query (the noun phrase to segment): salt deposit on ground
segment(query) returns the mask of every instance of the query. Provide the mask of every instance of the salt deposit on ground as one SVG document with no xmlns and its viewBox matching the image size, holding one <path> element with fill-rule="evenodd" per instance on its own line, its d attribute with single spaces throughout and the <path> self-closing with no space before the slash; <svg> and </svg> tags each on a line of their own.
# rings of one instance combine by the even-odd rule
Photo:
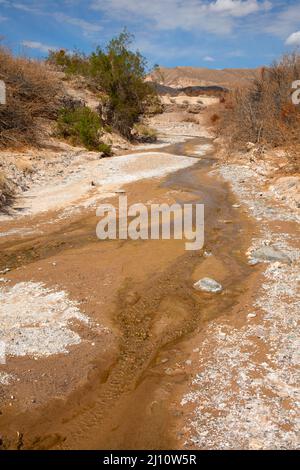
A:
<svg viewBox="0 0 300 470">
<path fill-rule="evenodd" d="M 14 376 L 10 374 L 4 372 L 0 372 L 0 384 L 3 385 L 10 385 L 13 380 L 14 380 Z"/>
<path fill-rule="evenodd" d="M 23 207 L 21 215 L 36 214 L 52 210 L 56 210 L 72 208 L 80 206 L 84 207 L 86 197 L 95 201 L 102 196 L 107 197 L 107 192 L 111 192 L 115 187 L 142 179 L 166 176 L 164 175 L 192 165 L 198 161 L 190 157 L 180 156 L 167 153 L 157 152 L 148 152 L 146 153 L 138 153 L 103 159 L 86 161 L 84 165 L 79 165 L 76 170 L 63 179 L 58 177 L 54 178 L 42 185 L 38 181 L 33 185 L 30 190 L 26 192 L 26 198 L 21 198 L 17 201 L 18 207 Z M 7 215 L 1 218 L 7 218 Z M 91 184 L 92 180 L 94 185 Z"/>
<path fill-rule="evenodd" d="M 228 324 L 211 324 L 207 332 L 207 337 L 201 347 L 199 371 L 192 383 L 192 390 L 183 397 L 182 404 L 195 403 L 195 409 L 188 425 L 190 430 L 190 441 L 187 445 L 194 445 L 198 448 L 218 449 L 295 449 L 299 447 L 299 406 L 296 401 L 300 399 L 299 385 L 299 338 L 297 334 L 300 300 L 297 291 L 297 279 L 299 282 L 299 265 L 289 266 L 276 263 L 270 265 L 265 272 L 266 280 L 258 294 L 258 299 L 252 308 L 262 313 L 261 321 L 257 324 L 248 324 L 240 329 L 234 329 Z M 257 358 L 266 348 L 267 350 L 258 362 Z M 227 336 L 225 340 L 219 335 L 221 331 Z"/>
<path fill-rule="evenodd" d="M 274 206 L 274 196 L 272 192 L 262 189 L 268 178 L 246 165 L 236 165 L 222 165 L 220 168 L 220 172 L 223 178 L 230 182 L 235 193 L 237 193 L 249 209 L 253 216 L 259 219 L 264 218 L 271 220 L 292 221 L 296 221 L 300 222 L 300 217 L 299 213 L 287 205 L 286 206 L 282 205 L 277 207 Z M 261 189 L 257 190 L 259 186 Z"/>
<path fill-rule="evenodd" d="M 47 288 L 41 283 L 24 282 L 11 286 L 0 286 L 0 339 L 6 344 L 6 356 L 24 356 L 28 355 L 41 356 L 47 356 L 59 353 L 67 353 L 70 346 L 81 343 L 81 338 L 71 327 L 74 320 L 84 323 L 88 325 L 90 319 L 80 311 L 76 302 L 70 300 L 66 292 Z"/>
</svg>

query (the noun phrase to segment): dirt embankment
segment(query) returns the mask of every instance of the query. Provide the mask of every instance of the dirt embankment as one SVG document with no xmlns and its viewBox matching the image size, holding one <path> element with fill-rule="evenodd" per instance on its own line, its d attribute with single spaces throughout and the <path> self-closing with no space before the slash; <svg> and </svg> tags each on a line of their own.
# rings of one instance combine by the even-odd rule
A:
<svg viewBox="0 0 300 470">
<path fill-rule="evenodd" d="M 37 185 L 51 184 L 55 179 L 63 180 L 70 177 L 70 173 L 76 171 L 78 167 L 92 160 L 99 160 L 105 155 L 99 151 L 89 152 L 85 147 L 73 145 L 57 135 L 57 115 L 54 117 L 33 118 L 33 123 L 35 135 L 35 140 L 23 142 L 21 138 L 24 133 L 23 129 L 15 129 L 16 136 L 13 140 L 17 142 L 13 147 L 9 145 L 0 147 L 0 211 L 9 211 L 13 200 Z M 54 81 L 59 89 L 56 98 L 56 113 L 67 102 L 69 107 L 74 102 L 95 111 L 99 106 L 99 97 L 91 92 L 79 81 L 63 81 L 62 74 L 53 74 L 57 77 Z M 101 135 L 101 141 L 112 148 L 112 154 L 123 152 L 133 147 L 128 141 L 113 131 L 107 131 L 103 129 Z M 29 130 L 29 134 L 33 131 Z"/>
</svg>

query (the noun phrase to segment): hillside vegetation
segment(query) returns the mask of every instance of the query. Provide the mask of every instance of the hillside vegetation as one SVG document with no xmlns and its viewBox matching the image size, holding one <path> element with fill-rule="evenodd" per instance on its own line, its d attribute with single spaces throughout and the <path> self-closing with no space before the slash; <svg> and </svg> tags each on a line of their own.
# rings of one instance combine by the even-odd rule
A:
<svg viewBox="0 0 300 470">
<path fill-rule="evenodd" d="M 0 78 L 6 85 L 6 104 L 0 106 L 0 147 L 3 151 L 0 160 L 0 208 L 11 200 L 16 184 L 16 173 L 21 173 L 17 163 L 4 151 L 20 151 L 30 148 L 40 150 L 56 144 L 58 149 L 63 140 L 71 145 L 84 147 L 88 150 L 99 152 L 103 156 L 111 155 L 113 142 L 128 141 L 137 139 L 154 140 L 157 136 L 143 124 L 143 116 L 148 113 L 161 112 L 161 106 L 154 87 L 145 81 L 147 70 L 146 60 L 140 53 L 131 51 L 131 36 L 125 31 L 113 39 L 103 48 L 98 47 L 90 55 L 62 50 L 50 53 L 46 62 L 15 56 L 6 48 L 0 47 Z"/>
<path fill-rule="evenodd" d="M 67 121 L 79 121 L 80 131 L 75 133 L 77 137 L 77 143 L 87 144 L 87 148 L 97 150 L 100 143 L 101 129 L 110 128 L 118 132 L 127 139 L 133 139 L 132 131 L 135 125 L 145 113 L 160 111 L 157 94 L 153 86 L 145 81 L 147 70 L 146 60 L 141 54 L 130 50 L 131 36 L 125 31 L 117 37 L 111 40 L 104 49 L 99 47 L 89 55 L 78 52 L 57 51 L 51 52 L 46 62 L 13 56 L 8 49 L 0 47 L 0 80 L 5 81 L 7 92 L 7 104 L 0 107 L 0 147 L 18 147 L 24 145 L 40 145 L 39 136 L 40 127 L 37 123 L 37 119 L 45 119 L 51 121 L 58 121 L 60 130 L 63 119 L 65 126 L 63 132 L 67 137 Z M 86 104 L 67 93 L 66 81 L 76 78 L 83 83 L 87 90 L 91 90 L 99 101 L 97 110 L 75 111 Z M 91 123 L 93 128 L 93 137 L 86 134 Z M 74 138 L 74 130 L 70 129 L 70 134 Z"/>
<path fill-rule="evenodd" d="M 300 130 L 300 106 L 292 103 L 292 93 L 296 90 L 292 89 L 292 83 L 300 78 L 300 54 L 292 54 L 282 58 L 279 62 L 274 63 L 271 67 L 262 69 L 260 75 L 248 87 L 235 89 L 225 99 L 221 109 L 221 116 L 215 115 L 211 119 L 218 122 L 219 132 L 227 138 L 230 148 L 243 147 L 249 142 L 262 146 L 276 147 L 283 146 L 287 149 L 295 165 L 299 170 Z"/>
<path fill-rule="evenodd" d="M 31 145 L 37 144 L 39 131 L 36 121 L 37 118 L 54 119 L 56 118 L 59 105 L 58 96 L 61 88 L 58 79 L 45 63 L 31 60 L 21 57 L 14 57 L 9 50 L 0 46 L 0 80 L 5 81 L 7 97 L 5 105 L 0 105 L 0 148 L 11 147 L 17 147 L 30 144 Z"/>
<path fill-rule="evenodd" d="M 159 110 L 159 103 L 153 86 L 145 81 L 147 70 L 147 64 L 145 58 L 138 52 L 130 51 L 131 36 L 125 31 L 116 38 L 112 39 L 104 49 L 98 47 L 89 56 L 79 52 L 69 53 L 64 50 L 50 53 L 48 62 L 64 71 L 69 76 L 82 76 L 86 78 L 89 87 L 95 91 L 103 93 L 101 104 L 101 118 L 103 123 L 110 126 L 128 139 L 132 139 L 132 128 L 156 101 Z"/>
</svg>

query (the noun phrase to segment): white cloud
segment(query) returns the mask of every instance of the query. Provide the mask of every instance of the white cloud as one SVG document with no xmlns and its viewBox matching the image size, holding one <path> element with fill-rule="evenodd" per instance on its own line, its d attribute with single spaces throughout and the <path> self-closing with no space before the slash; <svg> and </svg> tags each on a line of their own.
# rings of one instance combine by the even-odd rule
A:
<svg viewBox="0 0 300 470">
<path fill-rule="evenodd" d="M 265 31 L 280 37 L 285 38 L 296 30 L 298 29 L 300 21 L 300 4 L 292 4 L 294 5 L 289 5 L 284 8 L 279 12 L 274 17 L 270 18 L 264 29 Z"/>
<path fill-rule="evenodd" d="M 49 50 L 57 50 L 57 47 L 52 46 L 44 44 L 40 42 L 36 41 L 29 41 L 25 40 L 21 42 L 22 47 L 23 46 L 31 49 L 35 49 L 48 54 Z"/>
<path fill-rule="evenodd" d="M 229 33 L 233 30 L 235 21 L 237 17 L 244 17 L 256 12 L 263 11 L 271 7 L 270 1 L 260 2 L 257 0 L 216 0 L 209 3 L 203 0 L 110 0 L 105 1 L 101 0 L 92 0 L 91 9 L 103 11 L 108 17 L 125 21 L 129 21 L 133 20 L 138 21 L 148 20 L 152 25 L 158 29 L 164 30 L 181 29 L 191 31 L 202 30 L 218 34 L 224 34 Z"/>
<path fill-rule="evenodd" d="M 81 29 L 84 33 L 93 33 L 98 32 L 103 29 L 102 28 L 99 24 L 97 24 L 83 20 L 83 19 L 76 18 L 66 15 L 62 13 L 53 13 L 53 15 L 52 15 L 57 21 L 70 24 L 71 25 L 76 26 Z"/>
<path fill-rule="evenodd" d="M 25 4 L 21 3 L 16 3 L 14 2 L 10 4 L 10 6 L 16 9 L 24 11 L 30 13 L 38 13 L 40 12 L 39 9 L 33 6 L 29 6 Z"/>
<path fill-rule="evenodd" d="M 0 0 L 0 4 L 4 3 L 15 9 L 23 11 L 27 13 L 31 13 L 48 17 L 53 17 L 56 21 L 72 25 L 78 28 L 86 34 L 89 34 L 98 32 L 103 28 L 98 24 L 87 21 L 83 19 L 70 16 L 60 12 L 55 12 L 47 11 L 46 7 L 42 10 L 40 2 L 35 4 L 27 5 L 24 3 L 13 2 L 9 3 L 4 0 Z"/>
<path fill-rule="evenodd" d="M 213 62 L 216 60 L 212 57 L 210 56 L 207 56 L 203 57 L 203 60 L 209 62 Z"/>
<path fill-rule="evenodd" d="M 288 45 L 295 46 L 300 45 L 300 31 L 299 31 L 292 33 L 286 40 L 286 45 Z"/>
<path fill-rule="evenodd" d="M 271 2 L 267 1 L 260 3 L 256 0 L 218 0 L 210 5 L 211 11 L 218 13 L 223 13 L 238 17 L 242 17 L 257 12 L 261 10 L 267 10 L 271 8 Z"/>
</svg>

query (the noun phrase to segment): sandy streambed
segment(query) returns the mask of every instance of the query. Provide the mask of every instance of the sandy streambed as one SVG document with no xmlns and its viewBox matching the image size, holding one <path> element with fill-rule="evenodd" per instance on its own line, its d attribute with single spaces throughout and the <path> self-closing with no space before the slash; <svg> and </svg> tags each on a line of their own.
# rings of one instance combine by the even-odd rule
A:
<svg viewBox="0 0 300 470">
<path fill-rule="evenodd" d="M 18 344 L 9 345 L 7 363 L 1 366 L 2 388 L 0 427 L 5 447 L 36 448 L 100 448 L 173 447 L 177 437 L 172 433 L 177 419 L 171 404 L 188 378 L 189 373 L 185 364 L 187 352 L 182 341 L 224 310 L 229 310 L 244 289 L 244 280 L 252 273 L 241 250 L 236 249 L 245 242 L 238 234 L 244 225 L 248 227 L 250 223 L 246 218 L 238 216 L 227 201 L 231 197 L 225 184 L 207 175 L 214 162 L 210 153 L 200 159 L 179 156 L 208 143 L 208 139 L 196 138 L 167 148 L 172 153 L 154 154 L 128 156 L 115 158 L 117 168 L 124 167 L 123 184 L 139 178 L 143 180 L 124 186 L 130 202 L 205 202 L 206 209 L 207 250 L 213 251 L 214 257 L 202 267 L 224 283 L 224 291 L 220 296 L 203 295 L 193 290 L 194 273 L 205 260 L 202 252 L 185 252 L 184 240 L 114 241 L 101 242 L 95 238 L 96 217 L 93 210 L 86 210 L 57 219 L 57 213 L 47 213 L 56 223 L 42 225 L 43 234 L 37 233 L 21 238 L 16 235 L 2 238 L 2 268 L 9 266 L 12 270 L 3 275 L 6 281 L 0 286 L 3 297 L 4 333 L 12 340 L 19 335 Z M 29 228 L 24 217 L 15 222 L 14 229 Z M 238 245 L 225 250 L 234 233 Z M 107 184 L 115 183 L 115 175 L 107 174 Z M 34 220 L 37 224 L 44 220 L 36 215 Z M 110 202 L 116 203 L 118 199 L 111 194 Z M 48 416 L 47 426 L 41 416 Z M 233 220 L 229 225 L 224 219 Z"/>
<path fill-rule="evenodd" d="M 0 430 L 4 448 L 47 448 L 132 449 L 268 447 L 277 442 L 277 448 L 295 446 L 294 411 L 287 399 L 295 394 L 290 354 L 294 358 L 294 325 L 290 316 L 294 306 L 282 303 L 282 308 L 274 313 L 274 305 L 294 297 L 295 290 L 285 288 L 289 278 L 296 284 L 295 272 L 294 241 L 289 237 L 294 230 L 293 221 L 285 218 L 267 227 L 263 236 L 244 208 L 243 203 L 252 207 L 256 181 L 247 193 L 243 182 L 243 194 L 236 190 L 244 172 L 227 166 L 220 173 L 215 171 L 218 166 L 209 137 L 193 137 L 196 128 L 173 122 L 168 115 L 160 125 L 161 131 L 172 135 L 162 153 L 153 152 L 153 148 L 145 152 L 104 161 L 91 163 L 91 167 L 79 169 L 80 176 L 58 186 L 58 197 L 65 185 L 67 198 L 57 203 L 54 184 L 48 193 L 51 213 L 37 196 L 28 199 L 27 216 L 3 222 L 3 231 L 11 234 L 0 238 L 1 269 L 11 268 L 2 275 L 0 286 L 4 323 L 3 330 L 11 342 L 6 364 L 0 364 Z M 185 252 L 184 240 L 112 241 L 99 242 L 94 234 L 97 221 L 93 205 L 100 199 L 117 205 L 116 191 L 122 184 L 130 203 L 137 202 L 149 203 L 200 202 L 205 204 L 205 247 L 199 252 Z M 289 251 L 292 263 L 287 265 L 249 264 L 249 255 L 264 241 L 277 242 L 278 248 Z M 224 290 L 217 294 L 198 292 L 192 286 L 201 277 L 212 277 L 222 284 Z M 25 329 L 35 334 L 35 348 L 26 339 Z M 277 337 L 283 317 L 285 331 L 278 343 Z M 262 219 L 265 210 L 255 204 L 255 213 Z M 278 368 L 290 362 L 291 375 Z M 277 426 L 290 426 L 284 438 Z M 56 321 L 60 324 L 63 337 L 55 334 Z M 20 331 L 20 344 L 12 344 Z M 37 341 L 44 328 L 49 332 Z M 285 229 L 286 236 L 274 236 Z M 90 188 L 90 177 L 96 185 Z M 290 250 L 283 243 L 291 243 Z"/>
</svg>

